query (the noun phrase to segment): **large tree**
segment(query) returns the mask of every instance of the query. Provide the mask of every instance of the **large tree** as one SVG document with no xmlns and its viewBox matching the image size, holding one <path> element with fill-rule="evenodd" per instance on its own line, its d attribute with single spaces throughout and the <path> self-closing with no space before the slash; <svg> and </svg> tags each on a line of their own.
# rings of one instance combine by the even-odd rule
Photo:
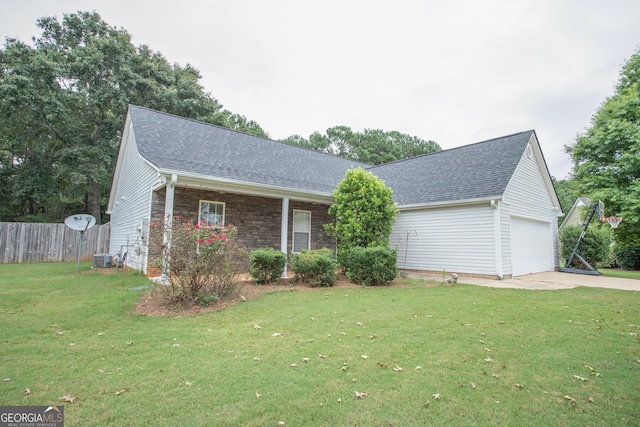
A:
<svg viewBox="0 0 640 427">
<path fill-rule="evenodd" d="M 593 200 L 605 201 L 606 216 L 623 216 L 624 220 L 614 232 L 615 240 L 622 245 L 640 244 L 640 51 L 637 51 L 624 65 L 614 94 L 603 103 L 591 119 L 591 127 L 584 133 L 579 135 L 575 144 L 566 148 L 574 162 L 574 179 L 581 195 L 589 196 Z"/>
<path fill-rule="evenodd" d="M 80 12 L 66 15 L 61 22 L 52 16 L 37 20 L 42 34 L 33 40 L 33 46 L 14 39 L 7 39 L 4 49 L 0 50 L 0 142 L 0 182 L 4 188 L 0 197 L 0 220 L 60 220 L 76 209 L 89 211 L 100 221 L 108 193 L 127 107 L 131 103 L 264 136 L 268 136 L 257 123 L 223 109 L 221 104 L 202 88 L 198 70 L 191 66 L 170 65 L 164 57 L 145 46 L 134 47 L 126 30 L 108 25 L 97 13 Z"/>
<path fill-rule="evenodd" d="M 564 220 L 567 214 L 568 214 L 576 200 L 580 195 L 577 191 L 576 185 L 573 179 L 558 180 L 553 177 L 552 176 L 552 180 L 564 215 L 558 218 L 558 224 L 560 225 Z"/>
<path fill-rule="evenodd" d="M 441 147 L 433 141 L 420 139 L 420 138 L 395 131 L 385 131 L 377 129 L 366 129 L 362 132 L 353 131 L 348 126 L 336 126 L 326 130 L 325 135 L 315 131 L 308 139 L 298 135 L 291 136 L 283 140 L 283 142 L 301 146 L 330 154 L 335 155 L 373 165 L 390 162 L 423 154 L 440 151 Z"/>
</svg>

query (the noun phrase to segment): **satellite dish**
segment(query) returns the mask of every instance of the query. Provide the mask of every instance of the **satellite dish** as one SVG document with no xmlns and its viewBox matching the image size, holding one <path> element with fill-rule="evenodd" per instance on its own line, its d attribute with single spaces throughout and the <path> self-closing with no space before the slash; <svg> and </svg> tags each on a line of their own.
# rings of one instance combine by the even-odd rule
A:
<svg viewBox="0 0 640 427">
<path fill-rule="evenodd" d="M 92 215 L 86 214 L 76 214 L 68 217 L 64 220 L 65 225 L 74 230 L 83 232 L 93 227 L 96 223 L 96 219 Z"/>
</svg>

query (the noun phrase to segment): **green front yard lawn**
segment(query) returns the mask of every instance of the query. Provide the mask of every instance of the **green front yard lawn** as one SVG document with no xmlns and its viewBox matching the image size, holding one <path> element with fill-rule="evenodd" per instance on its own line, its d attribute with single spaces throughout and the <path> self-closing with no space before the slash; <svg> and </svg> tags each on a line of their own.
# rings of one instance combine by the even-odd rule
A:
<svg viewBox="0 0 640 427">
<path fill-rule="evenodd" d="M 538 425 L 640 425 L 640 341 L 640 293 L 588 288 L 554 291 L 532 291 L 455 285 L 446 286 L 416 281 L 390 288 L 331 288 L 275 292 L 219 310 L 196 315 L 141 316 L 132 312 L 143 290 L 130 290 L 150 283 L 132 272 L 93 270 L 86 264 L 78 275 L 74 263 L 0 265 L 0 405 L 64 405 L 66 426 L 153 426 L 176 425 L 310 426 Z"/>
<path fill-rule="evenodd" d="M 619 269 L 607 268 L 598 268 L 598 271 L 602 273 L 603 275 L 613 277 L 633 279 L 640 280 L 640 271 L 632 271 Z"/>
</svg>

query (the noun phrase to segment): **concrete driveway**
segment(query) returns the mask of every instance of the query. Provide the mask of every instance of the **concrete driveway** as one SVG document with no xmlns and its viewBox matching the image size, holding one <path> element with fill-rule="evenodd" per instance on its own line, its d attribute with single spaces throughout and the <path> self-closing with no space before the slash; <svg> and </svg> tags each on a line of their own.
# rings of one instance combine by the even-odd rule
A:
<svg viewBox="0 0 640 427">
<path fill-rule="evenodd" d="M 458 278 L 458 283 L 463 283 L 481 286 L 503 288 L 542 290 L 571 289 L 580 286 L 614 289 L 633 291 L 640 291 L 640 280 L 607 277 L 603 276 L 594 276 L 578 274 L 555 272 L 543 272 L 513 278 L 505 280 L 496 280 L 462 276 Z M 442 276 L 429 275 L 413 272 L 409 272 L 409 277 L 430 279 L 440 281 Z"/>
</svg>

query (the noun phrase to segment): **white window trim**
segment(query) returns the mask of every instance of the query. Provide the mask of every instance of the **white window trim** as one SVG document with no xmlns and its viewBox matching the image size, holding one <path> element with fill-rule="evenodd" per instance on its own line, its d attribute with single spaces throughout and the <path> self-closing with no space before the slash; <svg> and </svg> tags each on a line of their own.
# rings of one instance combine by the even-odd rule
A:
<svg viewBox="0 0 640 427">
<path fill-rule="evenodd" d="M 311 230 L 312 212 L 308 210 L 302 210 L 294 209 L 293 212 L 292 237 L 291 235 L 291 249 L 293 253 L 302 253 L 294 251 L 295 247 L 294 243 L 295 241 L 295 235 L 296 233 L 295 228 L 296 221 L 295 223 L 296 213 L 301 212 L 308 213 L 309 217 L 309 222 L 308 237 L 307 248 L 311 250 Z"/>
<path fill-rule="evenodd" d="M 226 209 L 226 205 L 225 202 L 216 201 L 208 200 L 200 200 L 199 202 L 198 217 L 198 224 L 200 224 L 202 220 L 201 213 L 202 215 L 202 206 L 204 203 L 222 205 L 222 215 L 221 226 L 224 226 L 225 222 Z"/>
</svg>

